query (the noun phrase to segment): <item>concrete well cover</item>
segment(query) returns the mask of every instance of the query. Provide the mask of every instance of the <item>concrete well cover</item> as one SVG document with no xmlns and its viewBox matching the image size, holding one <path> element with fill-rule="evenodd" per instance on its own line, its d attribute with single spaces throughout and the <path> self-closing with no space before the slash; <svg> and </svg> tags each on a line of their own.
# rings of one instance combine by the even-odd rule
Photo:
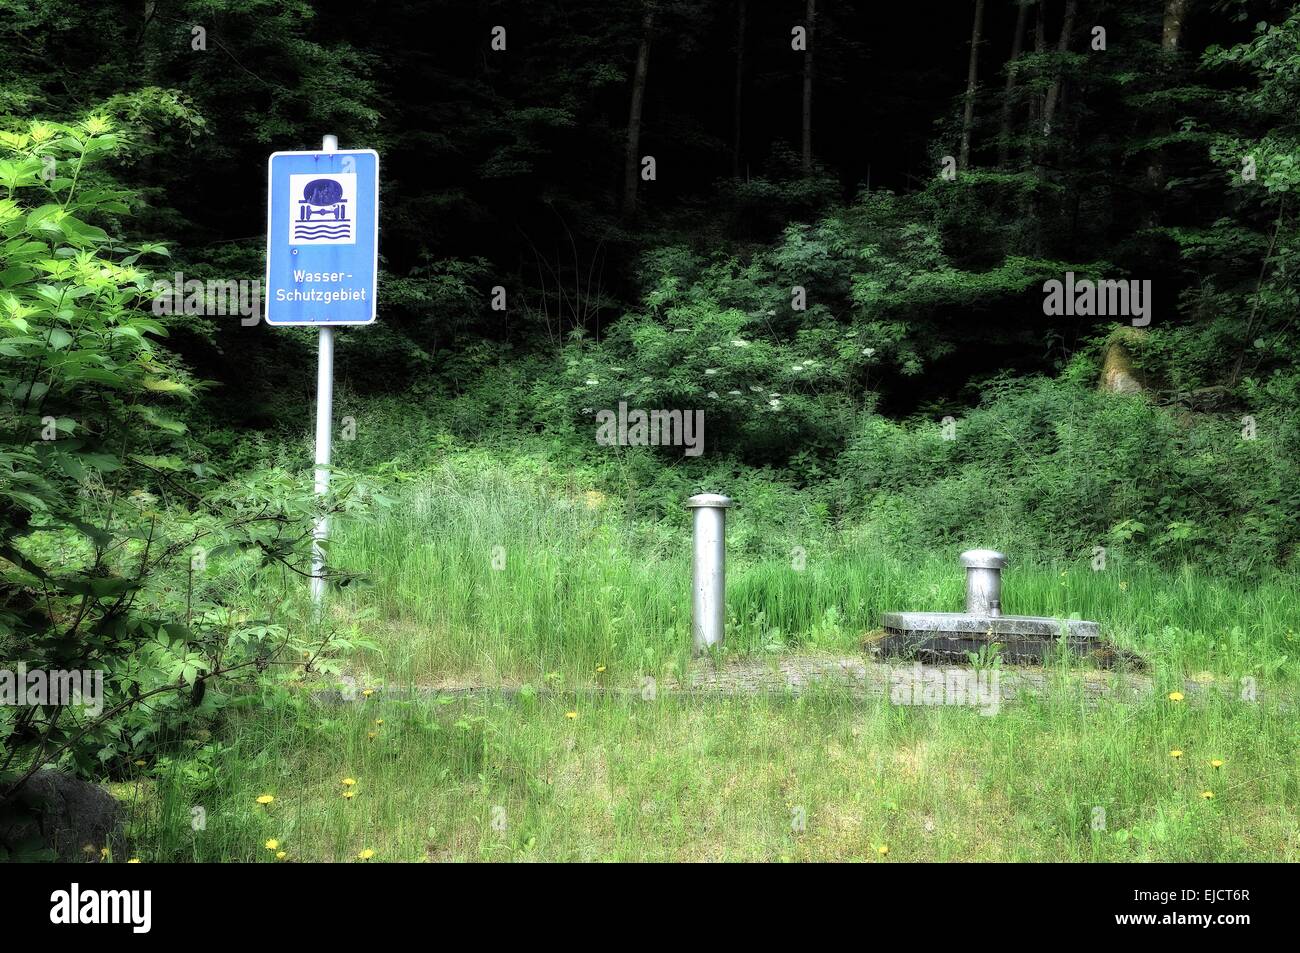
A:
<svg viewBox="0 0 1300 953">
<path fill-rule="evenodd" d="M 913 612 L 893 612 L 882 614 L 882 627 L 888 632 L 898 634 L 927 634 L 938 635 L 947 633 L 983 636 L 1058 638 L 1063 634 L 1070 640 L 1094 640 L 1100 638 L 1100 624 L 1090 621 L 1018 616 L 980 616 L 961 613 Z"/>
</svg>

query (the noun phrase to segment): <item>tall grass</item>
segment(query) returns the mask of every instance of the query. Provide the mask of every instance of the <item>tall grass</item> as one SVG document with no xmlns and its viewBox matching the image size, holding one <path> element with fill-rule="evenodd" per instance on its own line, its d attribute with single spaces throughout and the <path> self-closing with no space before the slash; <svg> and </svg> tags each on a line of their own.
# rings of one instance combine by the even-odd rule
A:
<svg viewBox="0 0 1300 953">
<path fill-rule="evenodd" d="M 348 610 L 373 609 L 388 668 L 423 677 L 484 671 L 532 677 L 552 670 L 578 674 L 612 663 L 648 670 L 684 659 L 689 640 L 690 529 L 687 512 L 668 531 L 627 520 L 618 501 L 596 492 L 481 466 L 449 462 L 401 495 L 392 508 L 342 528 L 333 552 L 337 562 L 365 573 L 373 583 L 348 599 Z M 1228 676 L 1295 677 L 1300 670 L 1300 579 L 1278 571 L 1253 579 L 1211 577 L 1191 568 L 1169 570 L 1111 555 L 1099 572 L 1088 562 L 1040 564 L 1021 562 L 1013 551 L 1003 580 L 1006 612 L 1098 620 L 1107 639 L 1147 657 L 1158 668 L 1185 675 L 1205 670 Z M 737 554 L 728 560 L 728 652 L 746 653 L 806 648 L 840 652 L 858 651 L 863 635 L 878 626 L 881 612 L 903 610 L 961 611 L 965 584 L 954 545 L 917 553 L 890 551 L 855 532 L 828 532 L 823 538 L 805 541 L 803 559 Z M 782 534 L 783 526 L 755 526 L 743 506 L 732 513 L 738 532 Z"/>
</svg>

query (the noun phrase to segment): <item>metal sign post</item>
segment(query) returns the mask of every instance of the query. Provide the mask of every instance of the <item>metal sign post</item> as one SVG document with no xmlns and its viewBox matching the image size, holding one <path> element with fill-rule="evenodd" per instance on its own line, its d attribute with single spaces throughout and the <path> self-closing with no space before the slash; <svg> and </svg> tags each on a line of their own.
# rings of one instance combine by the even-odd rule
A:
<svg viewBox="0 0 1300 953">
<path fill-rule="evenodd" d="M 319 327 L 317 393 L 316 407 L 314 492 L 318 496 L 327 496 L 329 484 L 329 468 L 332 451 L 333 355 L 334 347 L 334 326 Z M 311 597 L 314 604 L 321 605 L 325 588 L 325 554 L 323 544 L 328 538 L 328 516 L 322 514 L 316 522 L 313 531 Z M 338 141 L 335 135 L 325 135 L 322 140 L 322 152 L 337 153 Z"/>
<path fill-rule="evenodd" d="M 314 470 L 314 492 L 321 497 L 328 493 L 332 443 L 334 326 L 370 324 L 376 317 L 378 212 L 378 154 L 371 150 L 339 151 L 337 136 L 325 135 L 319 152 L 275 152 L 268 162 L 268 240 L 265 321 L 270 325 L 319 326 Z M 325 591 L 325 546 L 329 530 L 329 519 L 322 514 L 313 527 L 311 596 L 319 607 Z"/>
</svg>

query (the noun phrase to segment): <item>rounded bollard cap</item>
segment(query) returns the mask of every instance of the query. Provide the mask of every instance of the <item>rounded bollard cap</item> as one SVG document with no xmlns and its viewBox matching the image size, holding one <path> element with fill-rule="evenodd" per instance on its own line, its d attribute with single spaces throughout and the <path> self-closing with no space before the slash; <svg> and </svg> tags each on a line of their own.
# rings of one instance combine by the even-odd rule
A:
<svg viewBox="0 0 1300 953">
<path fill-rule="evenodd" d="M 974 549 L 963 552 L 959 558 L 962 566 L 966 568 L 980 568 L 1003 569 L 1007 564 L 1007 557 L 1001 552 L 990 549 Z"/>
<path fill-rule="evenodd" d="M 729 508 L 735 506 L 735 501 L 724 495 L 711 493 L 702 493 L 691 497 L 683 504 L 687 508 L 703 508 L 707 507 L 718 508 Z"/>
</svg>

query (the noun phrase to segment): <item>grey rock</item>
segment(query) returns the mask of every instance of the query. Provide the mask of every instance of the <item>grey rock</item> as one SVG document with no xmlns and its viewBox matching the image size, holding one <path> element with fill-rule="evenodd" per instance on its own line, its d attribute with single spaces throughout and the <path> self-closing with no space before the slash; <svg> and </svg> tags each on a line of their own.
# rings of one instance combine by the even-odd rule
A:
<svg viewBox="0 0 1300 953">
<path fill-rule="evenodd" d="M 0 815 L 0 852 L 8 853 L 11 859 L 41 858 L 66 862 L 86 860 L 85 845 L 91 845 L 96 860 L 102 847 L 109 846 L 118 857 L 123 852 L 122 811 L 118 802 L 103 788 L 56 769 L 46 768 L 32 777 Z"/>
</svg>

